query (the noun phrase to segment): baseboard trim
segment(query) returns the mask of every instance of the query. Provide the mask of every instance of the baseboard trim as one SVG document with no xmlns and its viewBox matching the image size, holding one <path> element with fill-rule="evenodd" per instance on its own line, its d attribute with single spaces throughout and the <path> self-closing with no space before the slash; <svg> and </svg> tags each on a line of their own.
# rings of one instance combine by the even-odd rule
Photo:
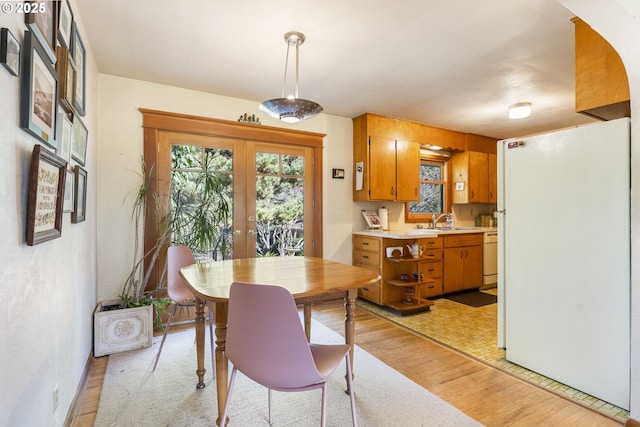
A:
<svg viewBox="0 0 640 427">
<path fill-rule="evenodd" d="M 640 421 L 638 421 L 630 418 L 626 420 L 625 426 L 628 427 L 640 427 Z"/>
<path fill-rule="evenodd" d="M 94 360 L 93 352 L 91 352 L 85 366 L 75 394 L 68 411 L 65 420 L 63 424 L 64 427 L 71 427 L 74 419 L 76 418 L 79 412 L 81 404 L 81 399 L 87 387 L 89 374 L 91 366 Z"/>
</svg>

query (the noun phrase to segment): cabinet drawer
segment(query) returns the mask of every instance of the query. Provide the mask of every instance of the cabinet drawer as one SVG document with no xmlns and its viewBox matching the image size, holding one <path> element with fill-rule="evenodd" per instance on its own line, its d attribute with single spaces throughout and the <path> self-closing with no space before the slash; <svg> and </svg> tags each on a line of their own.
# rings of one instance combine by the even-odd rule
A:
<svg viewBox="0 0 640 427">
<path fill-rule="evenodd" d="M 443 289 L 442 280 L 438 278 L 434 280 L 434 282 L 426 284 L 420 285 L 420 293 L 421 297 L 426 298 L 442 295 L 443 293 Z"/>
<path fill-rule="evenodd" d="M 420 271 L 425 278 L 438 278 L 442 277 L 442 262 L 434 262 L 432 263 L 420 263 Z"/>
<path fill-rule="evenodd" d="M 357 236 L 353 236 L 353 248 L 368 251 L 380 252 L 380 239 Z"/>
<path fill-rule="evenodd" d="M 379 256 L 379 252 L 374 252 L 358 250 L 354 250 L 353 256 L 353 260 L 352 264 L 355 265 L 369 267 L 373 267 L 377 270 L 380 264 Z"/>
<path fill-rule="evenodd" d="M 379 280 L 378 282 L 366 286 L 362 288 L 359 288 L 358 292 L 358 296 L 365 299 L 377 304 L 381 304 L 381 288 Z"/>
<path fill-rule="evenodd" d="M 428 249 L 442 248 L 443 244 L 442 243 L 442 238 L 438 237 L 434 238 L 422 239 L 420 239 L 420 246 L 424 246 Z"/>
<path fill-rule="evenodd" d="M 421 256 L 421 259 L 431 261 L 440 261 L 442 258 L 442 250 L 440 249 L 426 249 Z"/>
<path fill-rule="evenodd" d="M 451 235 L 443 236 L 444 242 L 444 247 L 453 247 L 468 246 L 481 245 L 483 233 L 474 233 L 472 234 L 467 234 Z"/>
</svg>

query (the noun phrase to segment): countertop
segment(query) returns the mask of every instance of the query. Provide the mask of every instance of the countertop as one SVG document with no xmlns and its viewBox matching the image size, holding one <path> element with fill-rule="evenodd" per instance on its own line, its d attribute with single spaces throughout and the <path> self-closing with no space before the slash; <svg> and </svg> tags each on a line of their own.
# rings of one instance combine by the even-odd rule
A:
<svg viewBox="0 0 640 427">
<path fill-rule="evenodd" d="M 439 228 L 433 229 L 428 228 L 422 229 L 388 230 L 390 231 L 374 230 L 367 230 L 353 231 L 352 234 L 357 235 L 376 237 L 400 239 L 413 239 L 423 237 L 428 238 L 443 235 L 476 233 L 493 232 L 497 232 L 497 228 L 493 227 L 456 227 L 452 229 L 443 229 Z"/>
</svg>

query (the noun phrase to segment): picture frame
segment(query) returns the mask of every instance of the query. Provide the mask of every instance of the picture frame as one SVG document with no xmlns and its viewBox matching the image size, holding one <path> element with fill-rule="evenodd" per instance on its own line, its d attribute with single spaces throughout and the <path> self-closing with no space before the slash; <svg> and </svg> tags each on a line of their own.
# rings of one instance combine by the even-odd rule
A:
<svg viewBox="0 0 640 427">
<path fill-rule="evenodd" d="M 48 59 L 40 43 L 32 31 L 25 31 L 23 71 L 21 94 L 20 119 L 22 129 L 34 136 L 51 148 L 56 149 L 57 145 L 55 140 L 56 132 L 58 89 L 57 73 Z"/>
<path fill-rule="evenodd" d="M 21 46 L 15 37 L 8 28 L 2 28 L 0 31 L 0 62 L 13 76 L 19 76 L 20 72 L 21 54 Z"/>
<path fill-rule="evenodd" d="M 362 214 L 369 229 L 378 229 L 382 228 L 382 223 L 377 213 L 373 211 L 362 211 Z"/>
<path fill-rule="evenodd" d="M 24 2 L 23 8 L 25 15 L 25 22 L 30 31 L 34 34 L 42 46 L 43 51 L 53 65 L 56 61 L 55 49 L 57 42 L 58 27 L 57 12 L 58 9 L 56 1 L 43 1 L 41 2 Z"/>
<path fill-rule="evenodd" d="M 58 42 L 61 46 L 65 48 L 69 48 L 71 44 L 71 40 L 73 19 L 73 14 L 68 0 L 59 0 L 58 3 Z"/>
<path fill-rule="evenodd" d="M 31 165 L 29 176 L 27 203 L 27 218 L 26 241 L 27 245 L 31 246 L 60 237 L 62 229 L 62 219 L 67 163 L 63 160 L 39 144 L 36 144 L 32 152 Z"/>
<path fill-rule="evenodd" d="M 58 46 L 57 49 L 57 58 L 56 69 L 58 76 L 58 90 L 59 96 L 58 101 L 66 112 L 73 113 L 74 109 L 76 67 L 72 57 L 70 51 L 64 47 Z"/>
<path fill-rule="evenodd" d="M 86 113 L 86 49 L 78 28 L 78 27 L 74 21 L 72 33 L 72 42 L 71 47 L 72 57 L 76 68 L 76 72 L 74 90 L 74 109 L 79 115 L 84 117 Z"/>
<path fill-rule="evenodd" d="M 88 136 L 88 131 L 86 127 L 79 117 L 75 116 L 72 123 L 71 136 L 71 158 L 76 161 L 82 166 L 85 166 Z"/>
<path fill-rule="evenodd" d="M 85 221 L 86 213 L 86 204 L 87 182 L 87 171 L 78 165 L 76 165 L 74 171 L 75 178 L 74 181 L 74 207 L 71 216 L 71 223 L 77 223 Z"/>
<path fill-rule="evenodd" d="M 68 114 L 63 111 L 61 106 L 59 106 L 58 119 L 58 134 L 56 139 L 58 144 L 58 148 L 55 153 L 61 158 L 67 162 L 70 162 L 71 144 L 72 123 L 68 116 Z"/>
<path fill-rule="evenodd" d="M 75 193 L 74 189 L 75 187 L 75 175 L 72 169 L 67 168 L 67 176 L 65 184 L 64 196 L 63 209 L 63 213 L 70 213 L 74 211 L 74 207 Z"/>
</svg>

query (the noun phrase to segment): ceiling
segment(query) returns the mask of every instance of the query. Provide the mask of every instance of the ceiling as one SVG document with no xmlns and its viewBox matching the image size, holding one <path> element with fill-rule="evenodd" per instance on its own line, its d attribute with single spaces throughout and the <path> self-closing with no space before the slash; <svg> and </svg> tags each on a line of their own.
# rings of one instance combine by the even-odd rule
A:
<svg viewBox="0 0 640 427">
<path fill-rule="evenodd" d="M 289 31 L 300 31 L 306 35 L 306 41 L 300 48 L 300 97 L 319 102 L 327 114 L 351 118 L 367 112 L 405 119 L 454 130 L 501 138 L 520 136 L 590 122 L 590 118 L 574 112 L 574 39 L 573 14 L 553 0 L 299 0 L 295 2 L 281 0 L 259 1 L 188 0 L 176 1 L 140 0 L 75 0 L 85 28 L 83 36 L 90 46 L 100 73 L 108 74 L 256 101 L 256 116 L 265 117 L 257 108 L 259 102 L 281 96 L 286 50 L 283 34 Z M 524 101 L 533 103 L 533 114 L 529 118 L 514 120 L 507 119 L 507 106 Z"/>
</svg>

